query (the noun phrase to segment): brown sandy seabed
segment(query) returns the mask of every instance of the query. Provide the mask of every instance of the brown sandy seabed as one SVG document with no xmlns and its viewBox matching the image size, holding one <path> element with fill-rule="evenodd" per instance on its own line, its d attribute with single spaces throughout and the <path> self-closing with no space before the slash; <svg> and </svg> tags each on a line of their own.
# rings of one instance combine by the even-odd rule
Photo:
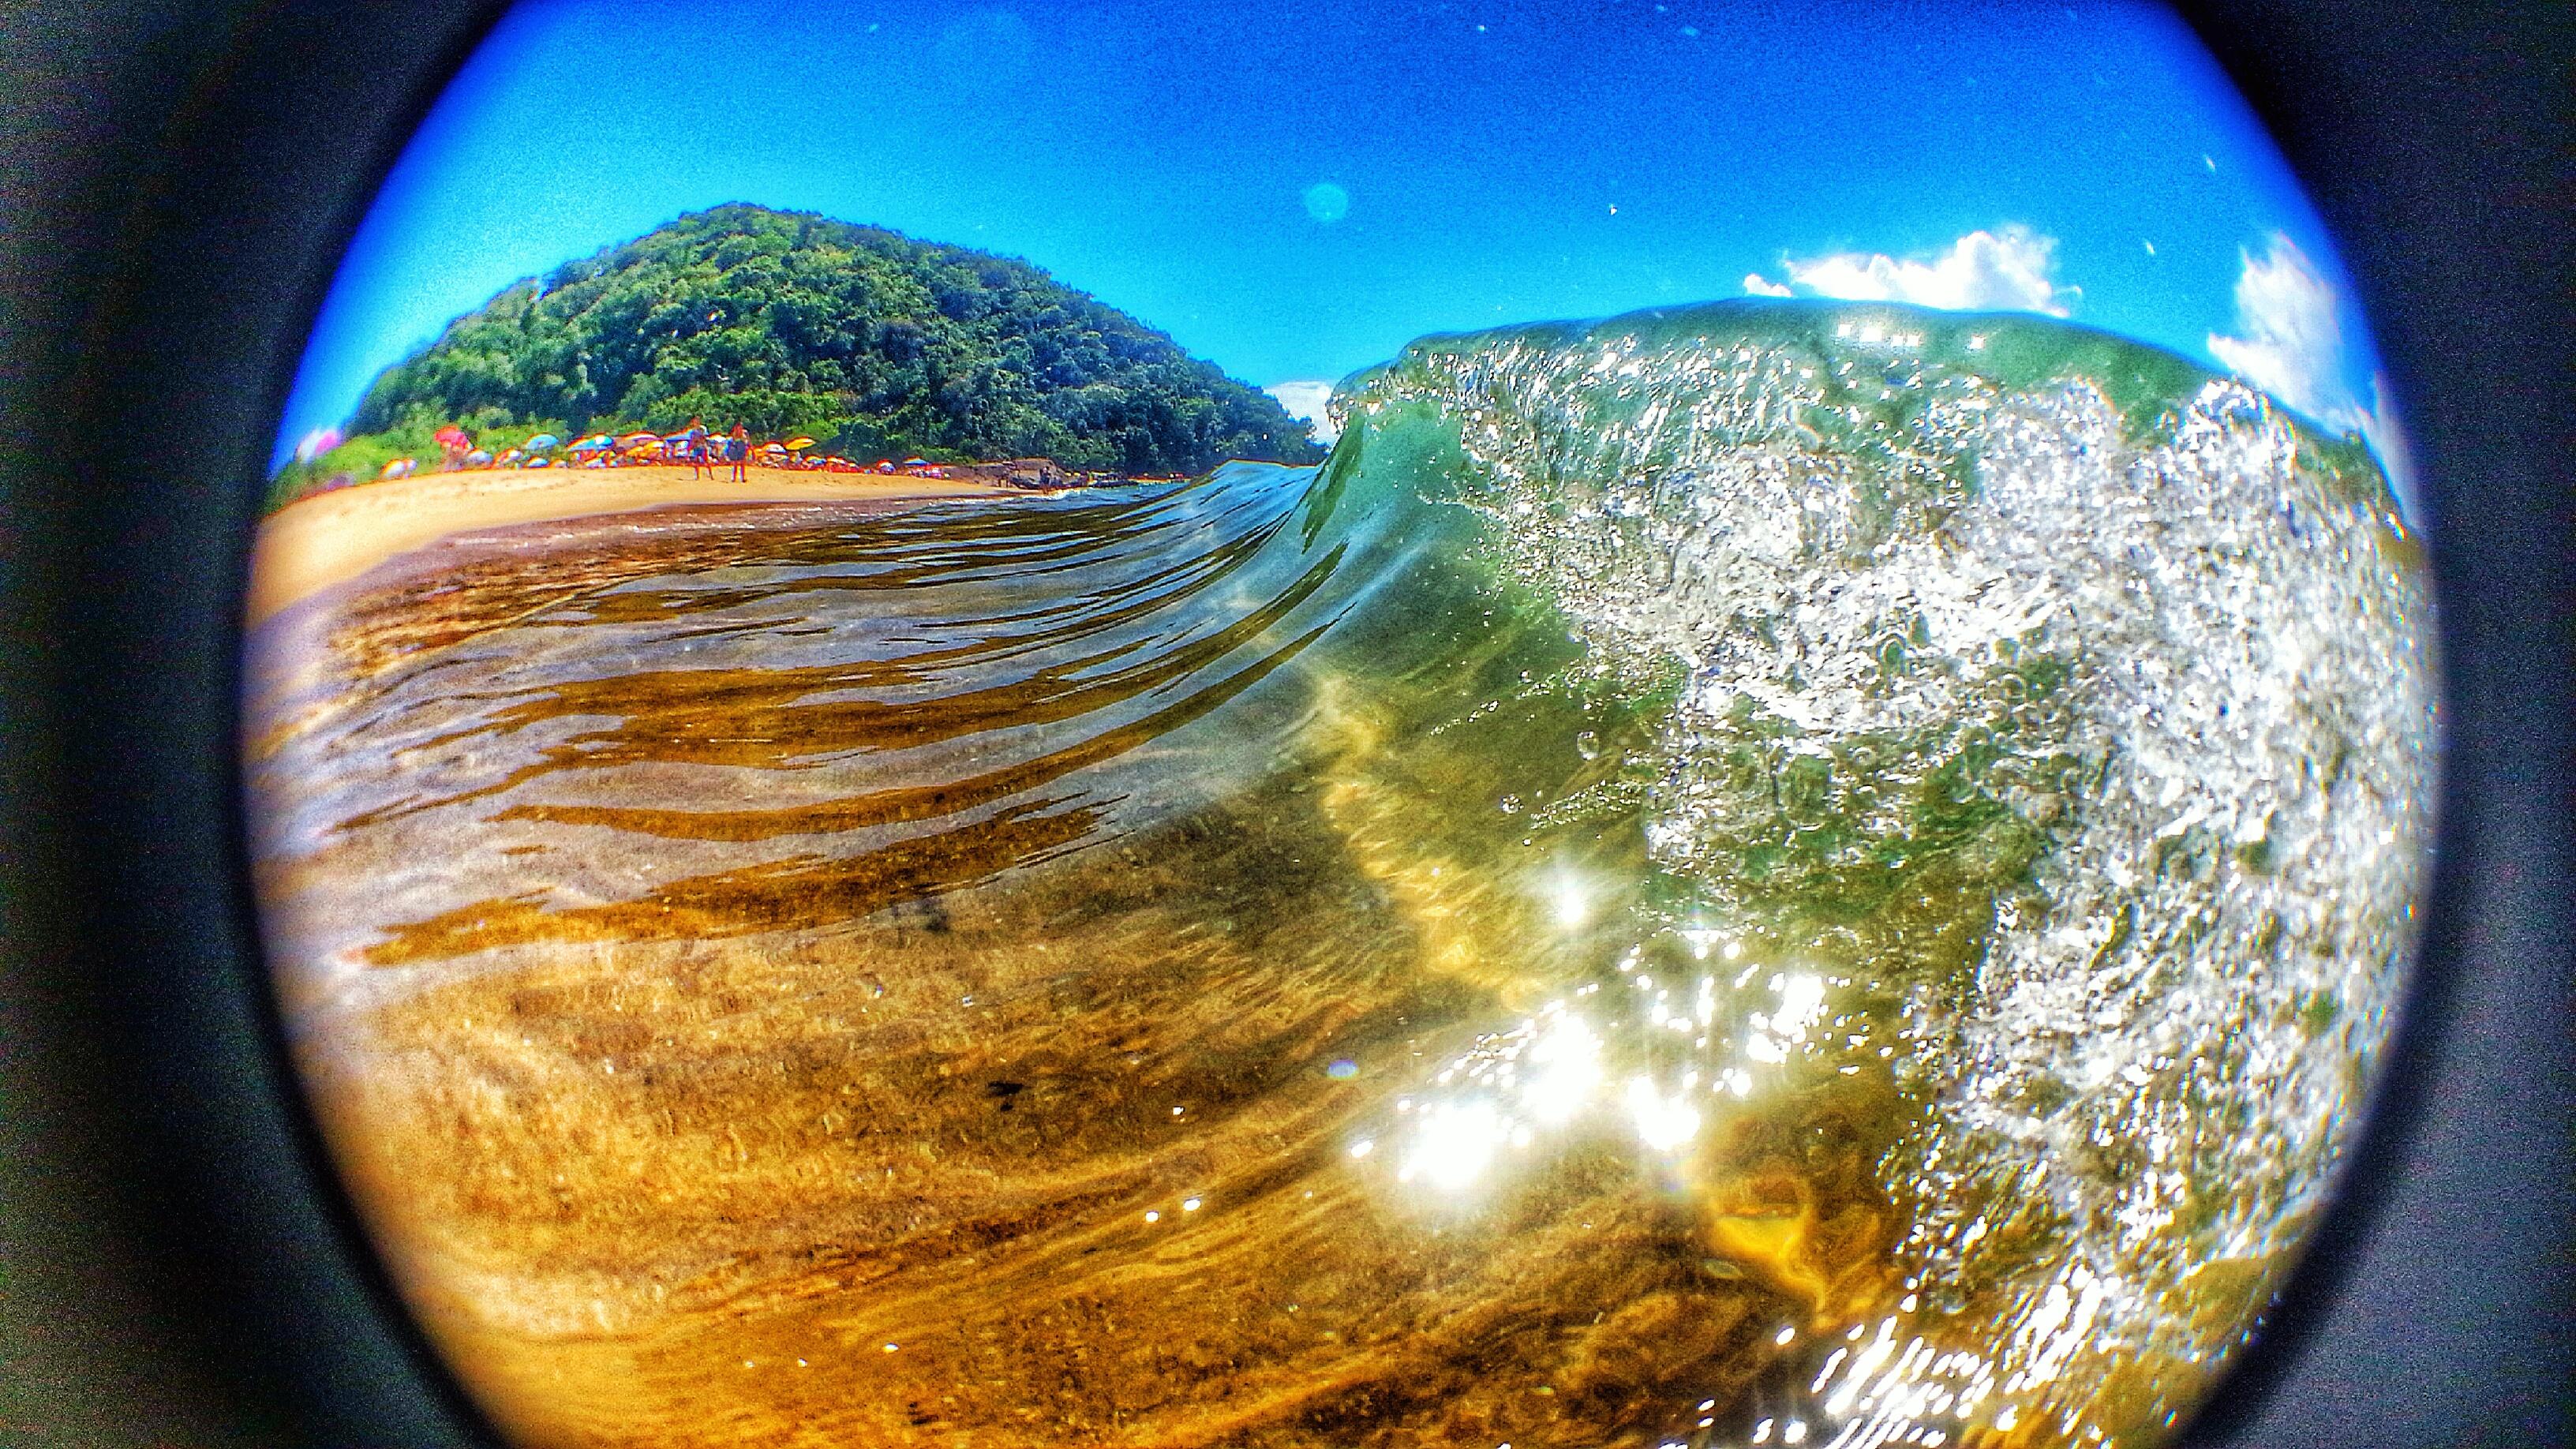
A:
<svg viewBox="0 0 2576 1449">
<path fill-rule="evenodd" d="M 676 464 L 613 468 L 489 469 L 427 474 L 312 494 L 278 511 L 262 523 L 244 610 L 254 626 L 314 594 L 382 568 L 409 569 L 452 548 L 459 534 L 486 538 L 518 527 L 521 546 L 542 542 L 547 534 L 523 526 L 658 511 L 794 503 L 825 504 L 864 509 L 952 497 L 991 496 L 1008 490 L 984 482 L 750 468 L 741 484 Z"/>
<path fill-rule="evenodd" d="M 1484 788 L 1374 748 L 1368 719 L 1326 720 L 1314 769 L 1172 826 L 984 878 L 1062 847 L 1078 824 L 1020 816 L 799 874 L 751 871 L 572 912 L 494 901 L 396 930 L 370 954 L 372 992 L 334 1004 L 281 970 L 301 1061 L 328 1139 L 404 1291 L 453 1365 L 512 1438 L 526 1445 L 1376 1446 L 1661 1444 L 1804 1364 L 1808 1337 L 1884 1311 L 1902 1214 L 1873 1176 L 1902 1115 L 1882 1066 L 1841 1077 L 1828 1062 L 1664 1177 L 1607 1135 L 1556 1153 L 1505 1191 L 1460 1204 L 1390 1197 L 1347 1153 L 1356 1125 L 1546 986 L 1549 962 L 1492 946 L 1542 937 L 1524 898 L 1441 856 L 1422 823 Z M 506 623 L 574 590 L 730 558 L 739 538 L 650 528 L 606 549 L 619 520 L 494 533 L 324 595 L 336 668 L 362 676 Z M 341 847 L 263 869 L 263 893 L 364 881 L 369 862 Z M 2043 1443 L 2039 1415 L 1968 1443 Z"/>
</svg>

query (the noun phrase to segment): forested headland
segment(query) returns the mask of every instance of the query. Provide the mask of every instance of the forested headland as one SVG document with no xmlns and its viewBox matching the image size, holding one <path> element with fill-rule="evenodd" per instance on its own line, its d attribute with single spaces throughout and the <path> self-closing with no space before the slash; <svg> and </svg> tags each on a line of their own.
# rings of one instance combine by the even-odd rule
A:
<svg viewBox="0 0 2576 1449">
<path fill-rule="evenodd" d="M 1229 458 L 1314 462 L 1322 452 L 1277 401 L 1183 351 L 1170 337 L 1021 261 L 822 217 L 737 204 L 688 215 L 639 238 L 510 286 L 372 383 L 337 448 L 283 468 L 271 488 L 272 507 L 341 476 L 364 480 L 396 457 L 439 458 L 438 429 L 459 425 L 496 453 L 535 434 L 678 430 L 695 416 L 721 435 L 739 423 L 756 438 L 813 437 L 822 451 L 860 459 L 914 455 L 940 462 L 1047 456 L 1070 469 L 1143 474 L 1199 473 Z"/>
</svg>

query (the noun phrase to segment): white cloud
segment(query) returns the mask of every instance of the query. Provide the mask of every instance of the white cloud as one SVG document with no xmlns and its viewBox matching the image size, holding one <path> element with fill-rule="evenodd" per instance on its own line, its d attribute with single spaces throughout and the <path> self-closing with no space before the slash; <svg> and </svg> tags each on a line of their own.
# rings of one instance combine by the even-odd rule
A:
<svg viewBox="0 0 2576 1449">
<path fill-rule="evenodd" d="M 2384 373 L 2372 376 L 2370 403 L 2364 406 L 2349 383 L 2335 290 L 2297 246 L 2282 233 L 2273 232 L 2261 257 L 2241 249 L 2242 270 L 2234 292 L 2237 335 L 2208 334 L 2205 345 L 2222 365 L 2292 409 L 2330 427 L 2362 434 L 2410 507 L 2414 491 L 2411 451 L 2394 414 Z"/>
<path fill-rule="evenodd" d="M 1744 286 L 1749 294 L 1772 296 L 1817 295 L 1848 300 L 1898 301 L 1951 310 L 2020 310 L 2066 316 L 2081 289 L 2059 285 L 2053 277 L 2057 239 L 2016 224 L 1991 232 L 1981 229 L 1959 237 L 1948 249 L 1927 260 L 1895 258 L 1883 253 L 1842 252 L 1808 259 L 1784 258 L 1787 283 L 1772 282 L 1758 273 L 1747 275 Z"/>
<path fill-rule="evenodd" d="M 2275 232 L 2262 258 L 2241 251 L 2243 269 L 2235 288 L 2236 325 L 2245 336 L 2208 335 L 2208 350 L 2227 368 L 2270 393 L 2295 410 L 2321 419 L 2356 404 L 2342 377 L 2342 345 L 2334 290 L 2287 237 Z"/>
<path fill-rule="evenodd" d="M 2357 425 L 2390 479 L 2409 516 L 2417 516 L 2416 478 L 2411 443 L 2397 417 L 2385 372 L 2375 372 L 2372 379 L 2372 405 L 2360 413 Z"/>
<path fill-rule="evenodd" d="M 1278 382 L 1265 387 L 1263 391 L 1275 398 L 1291 416 L 1307 422 L 1316 441 L 1329 446 L 1338 434 L 1325 408 L 1336 386 L 1332 380 L 1305 379 Z"/>
</svg>

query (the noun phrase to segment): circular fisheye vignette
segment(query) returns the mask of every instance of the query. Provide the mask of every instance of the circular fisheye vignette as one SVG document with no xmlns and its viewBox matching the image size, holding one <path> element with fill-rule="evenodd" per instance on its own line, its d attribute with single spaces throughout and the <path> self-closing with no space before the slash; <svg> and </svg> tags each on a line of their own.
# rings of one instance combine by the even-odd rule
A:
<svg viewBox="0 0 2576 1449">
<path fill-rule="evenodd" d="M 1263 84 L 1260 28 L 898 6 L 828 28 L 842 74 L 924 55 L 948 77 L 1054 75 L 1067 98 L 1033 115 L 823 85 L 792 107 L 717 86 L 685 122 L 613 93 L 569 117 L 548 82 L 604 43 L 690 50 L 729 23 L 551 4 L 512 12 L 424 125 L 353 244 L 290 401 L 254 567 L 245 740 L 263 930 L 306 1088 L 384 1257 L 459 1376 L 513 1436 L 686 1442 L 715 1416 L 754 1435 L 1306 1441 L 2161 1443 L 2247 1334 L 2324 1200 L 2403 982 L 2434 787 L 2429 609 L 2397 431 L 2329 243 L 2267 142 L 2184 30 L 2151 12 L 2021 18 L 1896 54 L 1823 9 L 1834 55 L 1689 17 L 1412 28 L 1353 12 L 1377 59 L 1293 92 Z M 1874 125 L 1857 151 L 1778 124 L 1777 98 L 1856 115 L 1938 72 L 1987 120 L 1989 155 Z M 1527 147 L 1497 158 L 1443 120 L 1470 81 Z M 1115 76 L 1220 79 L 1205 105 L 1113 105 Z M 1643 79 L 1607 108 L 1565 99 L 1609 70 Z"/>
</svg>

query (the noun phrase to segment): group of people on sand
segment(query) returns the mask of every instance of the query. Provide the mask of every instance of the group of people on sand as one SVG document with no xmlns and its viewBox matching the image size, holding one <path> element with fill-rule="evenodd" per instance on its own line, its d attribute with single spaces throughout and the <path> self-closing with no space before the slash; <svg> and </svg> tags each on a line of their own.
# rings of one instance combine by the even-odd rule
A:
<svg viewBox="0 0 2576 1449">
<path fill-rule="evenodd" d="M 716 479 L 721 468 L 728 482 L 748 482 L 748 469 L 755 463 L 773 469 L 946 478 L 948 469 L 918 457 L 864 464 L 840 456 L 806 452 L 813 440 L 804 438 L 755 444 L 746 426 L 737 422 L 728 433 L 718 434 L 694 415 L 682 431 L 666 435 L 641 430 L 621 436 L 604 432 L 564 446 L 553 434 L 541 433 L 498 454 L 478 447 L 463 429 L 451 423 L 435 435 L 443 454 L 437 471 L 489 469 L 597 468 L 686 463 L 693 478 Z M 387 464 L 377 477 L 383 480 L 412 476 L 417 461 L 404 457 Z"/>
<path fill-rule="evenodd" d="M 665 446 L 675 459 L 689 462 L 692 478 L 715 478 L 719 461 L 730 468 L 728 481 L 745 483 L 752 450 L 751 440 L 745 425 L 736 422 L 729 435 L 719 436 L 711 433 L 700 417 L 692 416 L 684 430 L 673 439 L 664 440 Z"/>
</svg>

